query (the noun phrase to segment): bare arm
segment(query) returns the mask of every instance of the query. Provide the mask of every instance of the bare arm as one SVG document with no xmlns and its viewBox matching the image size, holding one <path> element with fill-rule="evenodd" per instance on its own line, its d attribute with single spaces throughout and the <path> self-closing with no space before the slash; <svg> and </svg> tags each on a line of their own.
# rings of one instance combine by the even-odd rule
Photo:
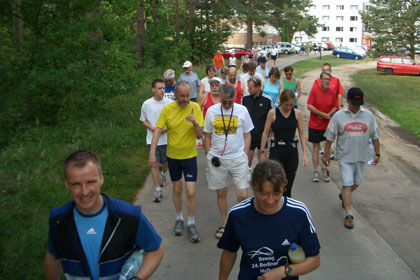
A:
<svg viewBox="0 0 420 280">
<path fill-rule="evenodd" d="M 199 100 L 200 100 L 203 94 L 204 86 L 204 85 L 202 82 L 201 85 L 199 87 L 198 92 L 198 96 Z"/>
<path fill-rule="evenodd" d="M 307 109 L 311 112 L 316 115 L 321 119 L 329 119 L 330 117 L 330 115 L 326 113 L 322 112 L 317 109 L 312 105 L 311 104 L 307 104 Z M 337 109 L 336 107 L 335 109 Z"/>
<path fill-rule="evenodd" d="M 260 148 L 259 150 L 264 152 L 262 159 L 263 161 L 266 157 L 267 149 L 265 149 L 266 143 L 267 143 L 267 139 L 271 129 L 271 126 L 275 119 L 275 109 L 271 109 L 268 113 L 264 128 L 264 129 L 261 140 Z"/>
<path fill-rule="evenodd" d="M 373 140 L 373 142 L 375 153 L 376 154 L 380 154 L 380 145 L 379 138 L 375 140 Z M 377 156 L 375 155 L 373 164 L 371 165 L 375 165 L 374 166 L 378 164 L 379 162 L 380 156 Z"/>
<path fill-rule="evenodd" d="M 297 98 L 298 100 L 301 96 L 302 95 L 300 82 L 299 79 L 296 79 L 296 89 L 299 94 L 298 94 Z"/>
<path fill-rule="evenodd" d="M 284 89 L 284 85 L 282 82 L 280 85 L 280 93 L 281 95 L 281 91 L 282 93 Z"/>
<path fill-rule="evenodd" d="M 223 250 L 220 260 L 219 276 L 219 280 L 227 280 L 232 269 L 234 265 L 236 258 L 237 254 L 236 252 L 232 252 L 225 250 Z"/>
<path fill-rule="evenodd" d="M 162 133 L 162 129 L 158 128 L 155 129 L 151 144 L 149 155 L 149 165 L 153 167 L 156 166 L 158 166 L 158 164 L 156 161 L 156 149 L 158 141 Z"/>
<path fill-rule="evenodd" d="M 300 110 L 299 109 L 295 109 L 295 111 L 297 119 L 297 126 L 299 134 L 299 138 L 301 143 L 301 145 L 303 152 L 302 164 L 305 168 L 306 167 L 308 166 L 307 151 L 307 140 L 305 135 L 303 123 L 302 118 L 302 114 Z"/>
<path fill-rule="evenodd" d="M 204 144 L 205 154 L 207 155 L 209 153 L 211 146 L 211 133 L 205 133 L 204 136 Z"/>
<path fill-rule="evenodd" d="M 204 108 L 203 107 L 207 100 L 208 96 L 208 94 L 203 94 L 205 95 L 201 95 L 199 98 L 199 102 L 198 103 L 200 107 L 200 108 Z"/>
<path fill-rule="evenodd" d="M 311 257 L 306 258 L 303 262 L 297 264 L 293 264 L 289 266 L 292 268 L 292 276 L 304 275 L 318 268 L 320 264 L 320 255 L 318 254 L 317 256 Z M 258 280 L 268 280 L 281 279 L 286 278 L 285 271 L 285 266 L 281 266 L 279 267 L 271 270 L 259 277 Z"/>
<path fill-rule="evenodd" d="M 196 136 L 196 138 L 201 138 L 203 134 L 203 129 L 196 120 L 192 108 L 191 114 L 185 118 L 185 119 L 193 124 Z"/>
<path fill-rule="evenodd" d="M 244 133 L 244 151 L 247 156 L 249 155 L 249 151 L 251 142 L 251 134 L 249 131 L 248 133 Z"/>
<path fill-rule="evenodd" d="M 48 280 L 58 280 L 62 272 L 62 270 L 61 261 L 56 259 L 55 258 L 51 253 L 47 252 L 45 256 L 44 263 L 45 275 L 45 279 Z"/>
<path fill-rule="evenodd" d="M 329 164 L 329 160 L 331 155 L 331 149 L 332 141 L 326 140 L 324 146 L 324 153 L 321 159 L 324 163 L 328 165 Z"/>
<path fill-rule="evenodd" d="M 140 269 L 136 275 L 140 278 L 143 279 L 148 279 L 155 271 L 160 264 L 164 254 L 163 244 L 161 243 L 160 247 L 156 250 L 154 251 L 146 252 L 144 256 L 142 265 L 141 265 Z"/>
</svg>

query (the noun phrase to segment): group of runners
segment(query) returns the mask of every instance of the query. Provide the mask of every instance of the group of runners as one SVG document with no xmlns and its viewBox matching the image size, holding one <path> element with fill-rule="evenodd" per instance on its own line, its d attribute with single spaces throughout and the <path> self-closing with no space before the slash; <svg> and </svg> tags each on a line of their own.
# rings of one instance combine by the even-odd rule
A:
<svg viewBox="0 0 420 280">
<path fill-rule="evenodd" d="M 197 148 L 204 147 L 207 163 L 206 176 L 208 188 L 215 191 L 217 204 L 221 217 L 221 224 L 214 233 L 219 240 L 217 245 L 222 251 L 218 279 L 227 279 L 234 264 L 238 248 L 243 249 L 238 279 L 294 279 L 317 268 L 320 263 L 320 246 L 310 213 L 305 204 L 292 198 L 292 188 L 299 162 L 298 145 L 303 149 L 302 166 L 308 166 L 306 137 L 302 114 L 296 102 L 301 95 L 300 81 L 293 76 L 293 67 L 285 66 L 283 80 L 277 67 L 267 68 L 262 60 L 258 66 L 251 60 L 242 64 L 242 73 L 237 74 L 236 64 L 229 67 L 225 79 L 219 64 L 206 66 L 206 75 L 201 81 L 188 60 L 183 65 L 183 71 L 176 80 L 175 70 L 165 70 L 163 78 L 152 81 L 153 96 L 144 102 L 141 109 L 140 120 L 147 129 L 146 142 L 149 148 L 149 162 L 155 189 L 153 201 L 157 203 L 163 200 L 162 187 L 168 183 L 168 172 L 172 185 L 172 201 L 175 209 L 173 235 L 182 236 L 186 228 L 188 239 L 195 244 L 202 238 L 195 224 L 197 167 Z M 63 271 L 74 276 L 95 275 L 94 279 L 109 278 L 121 270 L 121 260 L 126 260 L 135 248 L 143 248 L 145 252 L 143 264 L 134 279 L 147 279 L 158 266 L 163 256 L 163 247 L 159 236 L 138 208 L 100 194 L 103 179 L 99 157 L 89 151 L 77 151 L 65 161 L 66 186 L 72 195 L 73 201 L 52 211 L 50 219 L 49 248 L 46 257 L 46 274 L 53 279 Z M 331 159 L 331 145 L 336 140 L 335 158 L 339 161 L 342 189 L 339 197 L 345 210 L 344 226 L 350 229 L 354 227 L 351 205 L 351 194 L 362 182 L 364 168 L 368 159 L 368 140 L 373 140 L 375 152 L 372 165 L 379 163 L 380 152 L 378 127 L 372 114 L 363 108 L 363 91 L 352 87 L 347 94 L 347 106 L 343 108 L 343 89 L 339 80 L 331 75 L 331 65 L 324 64 L 319 78 L 313 84 L 307 103 L 310 116 L 307 140 L 312 143 L 313 183 L 330 180 L 327 167 Z M 292 242 L 301 245 L 306 255 L 305 260 L 299 263 L 291 263 L 287 253 Z M 228 211 L 227 198 L 229 176 L 236 187 L 237 204 Z M 185 189 L 187 217 L 183 217 L 183 193 Z M 319 173 L 321 143 L 326 140 Z M 118 251 L 106 251 L 109 243 L 112 248 L 125 243 Z M 77 235 L 87 235 L 71 242 L 65 242 Z M 254 197 L 248 198 L 248 188 L 253 190 Z M 121 232 L 118 226 L 120 222 L 127 223 Z M 252 164 L 256 152 L 259 164 Z M 127 243 L 122 241 L 127 234 L 131 237 Z M 103 236 L 109 238 L 108 243 L 101 242 Z M 89 242 L 94 242 L 94 247 L 85 248 Z M 118 261 L 118 253 L 125 257 Z M 70 228 L 70 234 L 64 232 Z"/>
</svg>

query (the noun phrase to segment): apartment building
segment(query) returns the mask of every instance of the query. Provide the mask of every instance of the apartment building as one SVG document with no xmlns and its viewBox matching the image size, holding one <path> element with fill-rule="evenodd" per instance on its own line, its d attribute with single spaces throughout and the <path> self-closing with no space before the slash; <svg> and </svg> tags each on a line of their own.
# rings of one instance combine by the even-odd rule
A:
<svg viewBox="0 0 420 280">
<path fill-rule="evenodd" d="M 309 14 L 318 18 L 318 22 L 323 25 L 318 28 L 318 32 L 313 36 L 309 37 L 303 32 L 298 32 L 294 34 L 293 41 L 298 43 L 305 42 L 331 42 L 336 46 L 346 46 L 363 45 L 363 26 L 361 16 L 359 12 L 363 10 L 366 0 L 313 0 L 313 5 L 310 7 Z"/>
</svg>

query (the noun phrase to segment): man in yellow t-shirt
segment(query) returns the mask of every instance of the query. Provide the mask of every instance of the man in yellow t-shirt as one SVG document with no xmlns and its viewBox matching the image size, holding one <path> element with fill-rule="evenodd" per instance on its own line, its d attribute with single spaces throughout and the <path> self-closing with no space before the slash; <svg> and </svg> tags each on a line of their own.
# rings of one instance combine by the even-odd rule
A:
<svg viewBox="0 0 420 280">
<path fill-rule="evenodd" d="M 184 174 L 187 198 L 187 213 L 188 217 L 187 230 L 189 236 L 189 240 L 194 243 L 200 241 L 200 234 L 196 228 L 194 219 L 196 204 L 196 192 L 195 192 L 197 176 L 197 157 L 196 138 L 201 138 L 204 124 L 202 112 L 197 102 L 190 102 L 190 93 L 191 89 L 188 83 L 184 81 L 177 82 L 175 93 L 176 101 L 165 106 L 162 110 L 156 125 L 157 129 L 155 130 L 150 150 L 149 159 L 149 165 L 153 166 L 157 166 L 155 151 L 158 140 L 163 130 L 166 126 L 168 139 L 167 148 L 167 155 L 169 171 L 173 187 L 173 201 L 176 213 L 176 221 L 173 230 L 173 234 L 178 236 L 183 234 L 184 230 L 184 221 L 182 213 L 182 194 L 183 190 L 182 177 Z"/>
</svg>

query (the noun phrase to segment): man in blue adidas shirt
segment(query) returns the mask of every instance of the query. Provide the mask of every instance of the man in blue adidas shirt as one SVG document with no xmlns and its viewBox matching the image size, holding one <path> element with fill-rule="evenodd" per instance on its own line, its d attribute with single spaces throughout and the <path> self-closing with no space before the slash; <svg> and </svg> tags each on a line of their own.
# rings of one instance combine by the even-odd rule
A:
<svg viewBox="0 0 420 280">
<path fill-rule="evenodd" d="M 130 279 L 147 279 L 158 267 L 163 257 L 162 239 L 156 232 L 152 226 L 141 212 L 141 208 L 107 196 L 99 192 L 104 181 L 99 157 L 90 151 L 80 150 L 71 154 L 64 162 L 65 184 L 73 200 L 60 207 L 51 209 L 49 223 L 48 250 L 45 257 L 45 279 L 59 279 L 63 271 L 67 279 L 80 276 L 80 279 L 118 279 L 123 264 L 135 249 L 140 248 L 146 252 L 140 269 L 135 277 Z"/>
</svg>

